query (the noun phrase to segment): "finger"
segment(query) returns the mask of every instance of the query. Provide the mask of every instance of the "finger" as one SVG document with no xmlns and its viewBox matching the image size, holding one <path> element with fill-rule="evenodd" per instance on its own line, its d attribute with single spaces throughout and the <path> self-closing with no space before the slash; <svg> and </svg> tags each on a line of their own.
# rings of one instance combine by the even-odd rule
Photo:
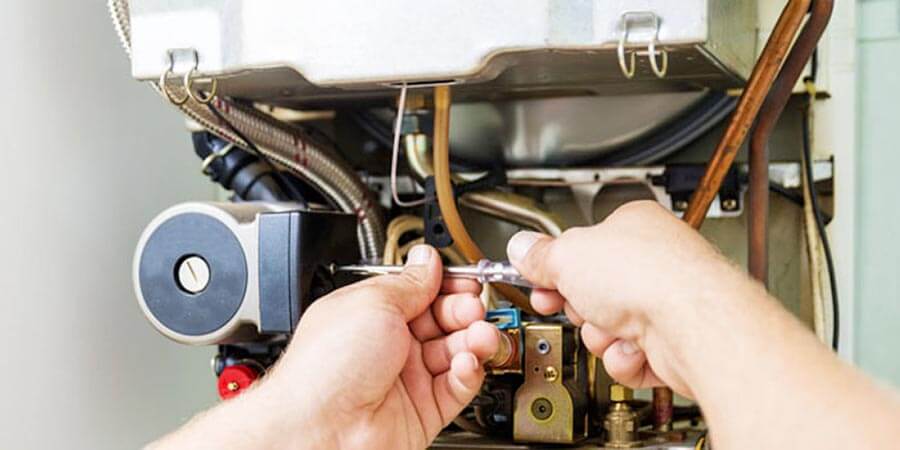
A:
<svg viewBox="0 0 900 450">
<path fill-rule="evenodd" d="M 367 289 L 373 286 L 378 294 L 370 296 L 373 300 L 394 308 L 402 314 L 406 321 L 411 321 L 425 311 L 435 298 L 441 286 L 442 272 L 442 263 L 436 249 L 426 245 L 417 245 L 409 252 L 403 272 L 398 275 L 381 276 L 369 279 L 358 284 L 360 288 Z"/>
<path fill-rule="evenodd" d="M 531 304 L 535 311 L 543 315 L 551 315 L 556 313 L 563 309 L 565 303 L 565 300 L 557 291 L 545 289 L 536 288 L 532 290 L 530 300 Z"/>
<path fill-rule="evenodd" d="M 583 343 L 590 353 L 601 358 L 613 342 L 617 340 L 614 336 L 589 323 L 585 323 L 581 328 L 581 335 Z"/>
<path fill-rule="evenodd" d="M 466 352 L 474 354 L 481 362 L 487 361 L 499 350 L 499 332 L 495 326 L 483 321 L 477 321 L 465 329 L 454 332 L 448 335 L 422 343 L 423 358 L 425 365 L 432 374 L 436 375 L 449 370 L 452 358 L 457 354 Z"/>
<path fill-rule="evenodd" d="M 485 310 L 480 298 L 473 294 L 469 293 L 463 293 L 461 294 L 455 294 L 439 296 L 431 308 L 438 326 L 447 333 L 463 329 L 477 321 L 485 319 Z"/>
<path fill-rule="evenodd" d="M 470 293 L 478 295 L 482 292 L 482 284 L 475 280 L 462 278 L 447 277 L 443 279 L 441 286 L 440 292 L 445 294 L 458 293 Z"/>
<path fill-rule="evenodd" d="M 576 326 L 581 326 L 585 322 L 583 318 L 577 313 L 571 305 L 568 302 L 564 304 L 564 310 L 566 315 L 569 319 L 572 324 Z"/>
<path fill-rule="evenodd" d="M 427 373 L 422 360 L 421 344 L 414 342 L 410 346 L 410 350 L 404 367 L 400 374 L 401 379 L 414 406 L 425 429 L 443 429 L 444 423 L 435 403 L 433 391 L 433 376 Z"/>
<path fill-rule="evenodd" d="M 437 338 L 451 332 L 465 328 L 477 320 L 484 319 L 485 314 L 483 305 L 480 299 L 471 293 L 463 293 L 438 296 L 431 308 L 430 308 L 411 321 L 409 325 L 410 331 L 416 339 L 423 342 Z"/>
<path fill-rule="evenodd" d="M 438 324 L 430 307 L 424 312 L 409 322 L 409 329 L 415 339 L 421 342 L 429 341 L 445 334 L 445 333 Z"/>
<path fill-rule="evenodd" d="M 555 240 L 549 236 L 539 233 L 527 231 L 520 231 L 509 240 L 507 247 L 507 255 L 510 261 L 522 275 L 536 286 L 547 289 L 556 289 L 557 270 L 554 263 L 550 260 L 552 246 Z"/>
<path fill-rule="evenodd" d="M 647 363 L 646 356 L 633 342 L 625 340 L 617 340 L 607 348 L 603 355 L 603 362 L 607 372 L 613 379 L 626 386 L 637 389 L 663 385 L 652 371 Z"/>
<path fill-rule="evenodd" d="M 448 424 L 461 412 L 463 408 L 471 402 L 477 394 L 484 379 L 484 371 L 477 357 L 473 353 L 464 352 L 455 355 L 450 364 L 449 370 L 437 376 L 434 381 L 434 394 L 444 425 Z"/>
</svg>

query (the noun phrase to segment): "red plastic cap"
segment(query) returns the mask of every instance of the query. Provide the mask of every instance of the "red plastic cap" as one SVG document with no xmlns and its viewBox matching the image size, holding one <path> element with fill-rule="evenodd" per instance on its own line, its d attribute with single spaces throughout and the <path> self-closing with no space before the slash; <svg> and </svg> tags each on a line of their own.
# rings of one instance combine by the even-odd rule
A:
<svg viewBox="0 0 900 450">
<path fill-rule="evenodd" d="M 221 399 L 226 400 L 238 395 L 250 386 L 259 376 L 256 370 L 246 365 L 239 364 L 227 367 L 223 370 L 218 379 L 218 392 Z"/>
</svg>

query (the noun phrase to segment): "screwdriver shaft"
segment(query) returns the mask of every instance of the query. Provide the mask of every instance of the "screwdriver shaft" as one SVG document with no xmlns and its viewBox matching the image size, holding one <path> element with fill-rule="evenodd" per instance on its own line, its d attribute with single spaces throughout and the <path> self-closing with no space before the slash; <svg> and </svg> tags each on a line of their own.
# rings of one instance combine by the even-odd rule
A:
<svg viewBox="0 0 900 450">
<path fill-rule="evenodd" d="M 532 284 L 526 280 L 508 263 L 500 263 L 483 260 L 476 265 L 462 266 L 445 266 L 443 270 L 445 277 L 473 279 L 482 282 L 486 282 L 508 284 L 522 287 L 531 288 Z M 366 275 L 396 274 L 403 272 L 404 266 L 396 265 L 369 265 L 365 264 L 349 265 L 338 265 L 332 264 L 329 268 L 332 274 L 340 272 L 344 272 Z"/>
</svg>

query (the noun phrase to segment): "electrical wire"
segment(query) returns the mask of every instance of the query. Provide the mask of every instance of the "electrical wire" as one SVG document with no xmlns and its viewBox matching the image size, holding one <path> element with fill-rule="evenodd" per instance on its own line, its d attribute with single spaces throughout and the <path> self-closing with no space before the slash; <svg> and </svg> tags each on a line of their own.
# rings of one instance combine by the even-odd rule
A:
<svg viewBox="0 0 900 450">
<path fill-rule="evenodd" d="M 249 139 L 235 127 L 213 106 L 212 101 L 206 106 L 215 117 L 233 133 L 241 139 L 245 143 L 249 150 L 255 154 L 266 164 L 271 168 L 276 181 L 289 196 L 291 201 L 298 203 L 304 208 L 308 208 L 307 202 L 297 188 L 288 180 L 283 175 L 270 159 Z"/>
<path fill-rule="evenodd" d="M 427 202 L 425 198 L 412 201 L 403 201 L 399 198 L 397 186 L 397 169 L 399 157 L 399 151 L 403 117 L 404 118 L 408 86 L 405 82 L 401 85 L 393 133 L 392 152 L 390 179 L 390 184 L 392 199 L 398 206 L 405 207 L 415 207 L 424 205 Z"/>
<path fill-rule="evenodd" d="M 802 208 L 804 205 L 804 199 L 802 195 L 795 193 L 781 185 L 773 181 L 771 181 L 769 185 L 769 190 Z M 828 225 L 833 218 L 830 214 L 826 214 L 823 210 L 822 214 L 825 224 Z"/>
<path fill-rule="evenodd" d="M 401 264 L 398 252 L 401 237 L 405 234 L 412 231 L 416 231 L 424 234 L 424 221 L 421 217 L 409 215 L 400 215 L 391 220 L 387 228 L 383 258 L 383 264 Z"/>
<path fill-rule="evenodd" d="M 817 193 L 814 187 L 813 166 L 810 146 L 809 115 L 808 106 L 803 109 L 801 122 L 802 134 L 803 168 L 806 173 L 807 182 L 806 186 L 814 215 L 817 232 L 821 241 L 826 263 L 830 286 L 832 309 L 832 340 L 831 345 L 834 351 L 838 351 L 839 335 L 839 302 L 835 270 L 831 248 L 825 227 L 824 219 Z M 811 104 L 813 97 L 809 98 Z"/>
</svg>

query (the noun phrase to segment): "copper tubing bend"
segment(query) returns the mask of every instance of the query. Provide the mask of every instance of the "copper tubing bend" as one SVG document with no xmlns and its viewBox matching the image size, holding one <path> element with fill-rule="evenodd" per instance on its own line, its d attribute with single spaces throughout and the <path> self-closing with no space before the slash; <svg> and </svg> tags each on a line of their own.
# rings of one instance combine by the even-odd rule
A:
<svg viewBox="0 0 900 450">
<path fill-rule="evenodd" d="M 684 220 L 697 230 L 701 226 L 710 205 L 715 198 L 722 183 L 749 131 L 770 89 L 803 20 L 809 8 L 811 0 L 791 0 L 784 9 L 761 55 L 754 68 L 729 124 L 713 155 L 684 215 Z"/>
<path fill-rule="evenodd" d="M 484 254 L 471 237 L 463 223 L 457 207 L 451 177 L 451 172 L 449 162 L 449 136 L 451 95 L 449 86 L 437 86 L 434 90 L 434 134 L 433 139 L 435 186 L 439 208 L 449 234 L 460 251 L 470 263 L 474 263 L 484 258 Z M 498 284 L 493 287 L 504 297 L 517 307 L 531 314 L 535 314 L 526 295 L 517 289 L 508 285 Z"/>
<path fill-rule="evenodd" d="M 775 82 L 760 111 L 756 125 L 750 138 L 749 166 L 748 217 L 748 268 L 751 275 L 766 286 L 768 281 L 768 225 L 769 199 L 768 142 L 775 125 L 791 96 L 795 84 L 805 68 L 829 22 L 833 9 L 834 0 L 812 0 L 810 8 L 810 16 L 796 40 Z"/>
<path fill-rule="evenodd" d="M 710 205 L 717 195 L 723 181 L 774 83 L 794 39 L 809 9 L 812 0 L 790 0 L 782 12 L 752 72 L 731 119 L 722 138 L 714 151 L 713 155 L 684 215 L 684 220 L 695 229 L 700 229 Z M 654 417 L 661 418 L 672 417 L 671 389 L 666 388 L 654 389 Z M 664 428 L 668 424 L 655 424 L 657 429 Z"/>
</svg>

